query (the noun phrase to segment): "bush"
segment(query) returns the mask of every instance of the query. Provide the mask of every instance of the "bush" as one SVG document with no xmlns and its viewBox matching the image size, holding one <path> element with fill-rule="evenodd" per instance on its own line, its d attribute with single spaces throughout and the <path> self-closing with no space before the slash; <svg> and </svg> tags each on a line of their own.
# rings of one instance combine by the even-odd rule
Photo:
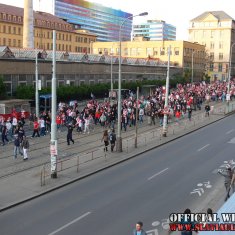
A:
<svg viewBox="0 0 235 235">
<path fill-rule="evenodd" d="M 16 98 L 21 99 L 34 99 L 35 97 L 35 90 L 33 86 L 18 86 L 16 90 Z"/>
</svg>

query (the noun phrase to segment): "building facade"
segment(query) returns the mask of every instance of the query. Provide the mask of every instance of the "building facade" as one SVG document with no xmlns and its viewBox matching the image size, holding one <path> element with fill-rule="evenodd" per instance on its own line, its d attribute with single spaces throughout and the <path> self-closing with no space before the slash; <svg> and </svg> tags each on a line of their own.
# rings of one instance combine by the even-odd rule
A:
<svg viewBox="0 0 235 235">
<path fill-rule="evenodd" d="M 114 84 L 118 82 L 118 57 L 112 56 L 96 55 L 92 55 L 84 53 L 65 53 L 56 51 L 57 66 L 56 76 L 57 78 L 57 86 L 62 86 L 67 85 L 74 86 L 78 86 L 83 84 L 92 85 L 100 83 L 107 83 L 111 82 L 110 78 L 112 72 Z M 0 75 L 3 76 L 4 84 L 6 85 L 7 93 L 10 95 L 14 94 L 18 86 L 29 85 L 35 85 L 35 56 L 36 50 L 32 49 L 19 49 L 19 50 L 6 47 L 0 47 Z M 134 82 L 144 80 L 164 80 L 167 75 L 167 66 L 157 64 L 155 60 L 149 60 L 127 59 L 123 58 L 121 62 L 122 64 L 122 82 Z M 38 67 L 39 79 L 41 82 L 42 87 L 51 87 L 52 76 L 51 72 L 52 56 L 53 55 L 51 51 L 40 51 L 42 54 L 44 59 L 38 59 Z M 182 73 L 182 69 L 171 65 L 170 78 L 175 74 Z"/>
<path fill-rule="evenodd" d="M 147 20 L 147 22 L 145 23 L 133 25 L 133 37 L 146 37 L 150 40 L 156 41 L 156 40 L 160 41 L 167 40 L 165 41 L 172 40 L 176 40 L 176 27 L 170 24 L 167 24 L 165 21 L 161 20 Z"/>
<path fill-rule="evenodd" d="M 205 12 L 197 17 L 190 21 L 189 34 L 189 41 L 193 42 L 197 42 L 201 44 L 205 45 L 206 49 L 207 59 L 207 72 L 211 79 L 212 80 L 227 80 L 229 72 L 229 66 L 231 47 L 235 40 L 235 23 L 234 19 L 222 11 L 213 11 L 211 12 Z M 235 47 L 232 52 L 232 59 L 231 74 L 234 78 L 235 74 Z"/>
<path fill-rule="evenodd" d="M 121 52 L 121 57 L 126 57 L 150 59 L 154 59 L 160 63 L 158 64 L 167 64 L 168 58 L 167 48 L 171 45 L 171 55 L 170 60 L 172 65 L 178 66 L 190 72 L 193 67 L 194 73 L 193 72 L 195 80 L 201 80 L 204 74 L 205 68 L 205 46 L 200 44 L 183 41 L 151 41 L 139 40 L 135 41 L 121 42 L 122 49 Z M 119 55 L 119 42 L 95 42 L 92 49 L 94 54 L 112 55 L 112 54 L 116 56 Z"/>
<path fill-rule="evenodd" d="M 68 23 L 73 24 L 77 27 L 83 29 L 88 30 L 93 33 L 97 35 L 97 41 L 119 41 L 119 28 L 122 22 L 129 17 L 130 19 L 126 20 L 126 21 L 122 28 L 122 40 L 131 40 L 132 22 L 132 14 L 127 13 L 120 10 L 109 8 L 99 4 L 87 1 L 81 0 L 55 0 L 55 15 L 60 18 L 65 19 Z"/>
<path fill-rule="evenodd" d="M 53 30 L 55 29 L 57 33 L 57 39 L 56 46 L 57 50 L 61 51 L 80 52 L 85 52 L 90 53 L 91 42 L 96 41 L 96 35 L 84 30 L 75 30 L 73 26 L 63 20 L 48 13 L 42 12 L 34 12 L 34 48 L 42 49 L 47 50 L 52 50 L 53 44 Z M 8 5 L 0 4 L 0 46 L 5 46 L 21 48 L 23 47 L 23 23 L 24 9 Z"/>
</svg>

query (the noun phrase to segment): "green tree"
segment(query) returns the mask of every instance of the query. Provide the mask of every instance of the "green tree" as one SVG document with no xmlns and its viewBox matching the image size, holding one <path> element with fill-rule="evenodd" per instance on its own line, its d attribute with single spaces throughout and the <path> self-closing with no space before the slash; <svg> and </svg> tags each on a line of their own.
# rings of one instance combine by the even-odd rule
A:
<svg viewBox="0 0 235 235">
<path fill-rule="evenodd" d="M 35 90 L 33 86 L 32 85 L 28 86 L 22 85 L 20 86 L 18 86 L 16 90 L 16 98 L 21 99 L 34 99 L 35 95 Z"/>
</svg>

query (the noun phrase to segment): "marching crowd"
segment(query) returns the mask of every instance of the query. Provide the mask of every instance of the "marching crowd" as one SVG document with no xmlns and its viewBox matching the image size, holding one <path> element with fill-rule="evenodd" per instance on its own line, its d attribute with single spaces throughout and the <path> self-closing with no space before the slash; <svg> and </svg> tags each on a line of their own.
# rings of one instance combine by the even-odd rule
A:
<svg viewBox="0 0 235 235">
<path fill-rule="evenodd" d="M 138 121 L 140 125 L 144 122 L 148 122 L 149 125 L 156 125 L 156 121 L 162 127 L 164 114 L 168 115 L 168 121 L 174 120 L 178 121 L 182 117 L 187 116 L 191 121 L 192 111 L 197 109 L 201 109 L 203 103 L 205 103 L 205 114 L 209 115 L 210 108 L 209 101 L 218 101 L 225 102 L 228 89 L 228 83 L 217 81 L 209 84 L 202 82 L 191 84 L 178 84 L 176 88 L 170 90 L 168 102 L 168 106 L 164 108 L 165 102 L 165 86 L 157 87 L 151 96 L 141 96 L 137 102 L 135 95 L 131 92 L 127 96 L 122 99 L 121 118 L 121 129 L 125 131 L 131 126 L 135 126 Z M 107 100 L 100 102 L 93 98 L 93 99 L 87 102 L 84 107 L 79 107 L 77 103 L 71 105 L 60 102 L 58 106 L 56 121 L 58 132 L 65 128 L 67 129 L 67 144 L 74 143 L 72 135 L 74 129 L 81 134 L 89 134 L 98 125 L 104 129 L 104 133 L 102 139 L 105 145 L 104 151 L 108 151 L 107 147 L 109 142 L 111 143 L 111 151 L 113 151 L 116 139 L 115 126 L 117 123 L 117 103 Z M 19 121 L 15 116 L 6 120 L 0 117 L 0 129 L 2 140 L 2 145 L 9 141 L 8 136 L 14 141 L 14 157 L 17 158 L 17 152 L 24 155 L 24 159 L 28 159 L 27 152 L 29 145 L 24 128 L 25 120 L 23 116 Z M 44 136 L 51 131 L 51 112 L 41 112 L 38 118 L 31 112 L 29 119 L 29 125 L 32 130 L 31 138 Z M 230 94 L 231 100 L 235 95 L 235 83 L 231 80 L 230 89 Z M 135 111 L 138 106 L 138 112 Z M 21 151 L 22 147 L 23 153 Z"/>
</svg>

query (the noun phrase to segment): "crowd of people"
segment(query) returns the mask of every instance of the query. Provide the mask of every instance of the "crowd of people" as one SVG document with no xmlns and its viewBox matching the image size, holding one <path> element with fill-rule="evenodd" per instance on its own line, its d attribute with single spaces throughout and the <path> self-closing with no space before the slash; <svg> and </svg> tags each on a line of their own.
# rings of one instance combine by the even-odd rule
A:
<svg viewBox="0 0 235 235">
<path fill-rule="evenodd" d="M 208 116 L 210 110 L 209 101 L 218 101 L 225 102 L 228 89 L 228 83 L 217 81 L 209 84 L 202 82 L 191 84 L 178 84 L 176 88 L 171 89 L 168 98 L 168 106 L 165 108 L 165 102 L 166 90 L 164 86 L 156 88 L 152 94 L 148 96 L 141 96 L 137 101 L 133 91 L 122 99 L 121 118 L 121 129 L 125 131 L 131 126 L 135 126 L 138 121 L 141 126 L 145 121 L 150 125 L 156 125 L 157 121 L 162 127 L 164 115 L 167 113 L 168 121 L 175 120 L 177 121 L 181 118 L 186 116 L 191 120 L 193 110 L 201 109 L 203 102 L 206 103 L 205 110 Z M 113 151 L 116 139 L 115 128 L 117 124 L 117 103 L 108 99 L 101 102 L 93 98 L 87 102 L 85 106 L 81 107 L 75 102 L 71 105 L 60 102 L 58 105 L 56 120 L 57 129 L 60 131 L 65 128 L 67 129 L 67 144 L 74 143 L 72 135 L 74 129 L 80 134 L 89 134 L 94 131 L 96 126 L 101 126 L 105 131 L 109 128 L 108 137 L 106 132 L 102 138 L 105 144 L 105 151 L 107 151 L 107 143 L 112 142 L 111 146 L 111 151 Z M 23 116 L 19 121 L 15 116 L 6 120 L 0 117 L 0 130 L 2 138 L 2 146 L 9 142 L 9 137 L 13 140 L 18 139 L 21 146 L 23 138 L 26 134 L 24 128 L 25 121 Z M 30 114 L 29 123 L 32 133 L 31 138 L 44 136 L 51 131 L 51 115 L 50 111 L 43 111 L 38 117 L 33 113 Z M 235 83 L 231 80 L 230 89 L 230 97 L 235 97 Z M 15 147 L 19 144 L 16 140 Z"/>
</svg>

